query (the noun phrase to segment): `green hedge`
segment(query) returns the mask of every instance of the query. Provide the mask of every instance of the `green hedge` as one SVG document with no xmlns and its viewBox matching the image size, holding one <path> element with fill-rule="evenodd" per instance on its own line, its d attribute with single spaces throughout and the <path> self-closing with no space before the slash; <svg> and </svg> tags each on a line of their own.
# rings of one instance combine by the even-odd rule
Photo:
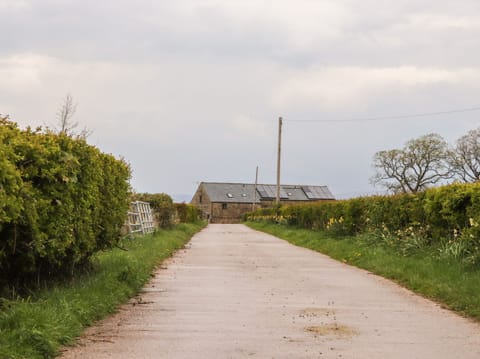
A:
<svg viewBox="0 0 480 359">
<path fill-rule="evenodd" d="M 34 279 L 38 280 L 50 277 L 71 273 L 75 267 L 86 263 L 91 255 L 99 250 L 111 247 L 117 243 L 128 207 L 130 169 L 126 163 L 100 151 L 83 140 L 40 130 L 22 130 L 14 123 L 4 119 L 0 121 L 0 287 L 15 286 Z"/>
<path fill-rule="evenodd" d="M 420 193 L 389 196 L 382 196 L 364 197 L 347 200 L 310 204 L 296 205 L 281 207 L 277 216 L 274 209 L 263 209 L 247 215 L 245 219 L 255 221 L 273 221 L 310 229 L 321 230 L 340 235 L 353 235 L 369 232 L 378 232 L 383 238 L 387 235 L 404 241 L 419 236 L 430 245 L 447 245 L 454 247 L 480 262 L 480 183 L 473 184 L 456 184 L 430 189 Z"/>
<path fill-rule="evenodd" d="M 157 193 L 153 194 L 147 193 L 136 193 L 132 195 L 132 201 L 140 201 L 149 202 L 153 212 L 156 222 L 160 228 L 169 228 L 178 223 L 193 223 L 199 221 L 201 218 L 201 213 L 199 209 L 192 205 L 184 203 L 174 203 L 172 199 L 168 194 L 162 193 Z"/>
<path fill-rule="evenodd" d="M 178 222 L 181 223 L 194 223 L 201 220 L 201 212 L 199 208 L 191 204 L 181 203 L 176 203 L 174 204 L 175 208 Z"/>
<path fill-rule="evenodd" d="M 174 219 L 175 211 L 174 204 L 172 198 L 168 194 L 162 193 L 157 193 L 153 194 L 147 193 L 137 193 L 132 196 L 132 201 L 138 201 L 149 202 L 156 222 L 160 228 L 168 228 L 172 227 L 174 223 Z"/>
</svg>

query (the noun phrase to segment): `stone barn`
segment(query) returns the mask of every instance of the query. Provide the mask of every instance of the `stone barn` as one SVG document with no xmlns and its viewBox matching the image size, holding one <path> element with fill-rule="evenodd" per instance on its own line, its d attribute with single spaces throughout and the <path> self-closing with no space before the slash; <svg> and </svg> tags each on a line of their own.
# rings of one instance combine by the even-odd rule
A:
<svg viewBox="0 0 480 359">
<path fill-rule="evenodd" d="M 274 204 L 276 196 L 276 185 L 264 184 L 258 184 L 256 188 L 254 184 L 240 183 L 201 182 L 190 203 L 201 209 L 203 217 L 213 223 L 237 223 L 241 222 L 244 214 L 251 211 L 255 202 L 255 208 L 269 207 Z M 287 204 L 322 201 L 335 199 L 327 186 L 295 185 L 280 185 L 280 203 Z"/>
</svg>

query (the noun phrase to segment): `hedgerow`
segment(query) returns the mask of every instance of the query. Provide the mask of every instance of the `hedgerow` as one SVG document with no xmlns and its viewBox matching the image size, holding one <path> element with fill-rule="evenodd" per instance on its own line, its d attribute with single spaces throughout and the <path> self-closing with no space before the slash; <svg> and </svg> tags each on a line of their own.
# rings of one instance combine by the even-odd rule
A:
<svg viewBox="0 0 480 359">
<path fill-rule="evenodd" d="M 174 223 L 174 219 L 175 211 L 174 204 L 172 198 L 168 194 L 162 193 L 151 194 L 149 193 L 137 193 L 132 196 L 132 200 L 137 201 L 137 200 L 150 203 L 151 208 L 155 219 L 156 224 L 161 228 L 168 228 L 172 227 Z"/>
<path fill-rule="evenodd" d="M 287 224 L 304 228 L 325 231 L 335 235 L 354 235 L 366 233 L 375 234 L 378 240 L 395 243 L 404 249 L 414 245 L 439 246 L 441 252 L 449 253 L 475 263 L 480 262 L 480 183 L 472 184 L 455 184 L 431 189 L 415 194 L 364 197 L 345 200 L 310 204 L 286 206 L 280 208 L 277 215 L 276 209 L 263 209 L 247 215 L 245 219 L 255 221 L 268 221 Z"/>
<path fill-rule="evenodd" d="M 201 212 L 199 208 L 191 204 L 181 203 L 175 203 L 174 205 L 176 212 L 177 221 L 180 223 L 194 223 L 200 220 L 201 218 Z"/>
<path fill-rule="evenodd" d="M 0 288 L 19 285 L 30 281 L 65 275 L 87 262 L 91 255 L 97 251 L 114 246 L 120 238 L 120 230 L 128 210 L 130 169 L 126 163 L 87 144 L 85 140 L 38 129 L 22 130 L 14 123 L 2 118 L 0 122 Z"/>
<path fill-rule="evenodd" d="M 198 208 L 192 205 L 184 203 L 174 203 L 172 198 L 168 194 L 162 193 L 136 193 L 131 196 L 133 201 L 140 201 L 149 202 L 157 225 L 161 228 L 169 228 L 178 223 L 193 223 L 199 221 L 201 217 L 201 213 Z"/>
</svg>

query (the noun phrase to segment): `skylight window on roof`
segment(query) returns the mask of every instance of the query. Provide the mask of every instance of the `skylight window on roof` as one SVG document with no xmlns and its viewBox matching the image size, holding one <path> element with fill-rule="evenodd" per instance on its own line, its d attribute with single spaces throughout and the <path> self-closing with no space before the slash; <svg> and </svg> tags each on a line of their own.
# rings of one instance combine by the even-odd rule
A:
<svg viewBox="0 0 480 359">
<path fill-rule="evenodd" d="M 247 194 L 243 193 L 242 196 L 243 197 L 247 197 Z"/>
<path fill-rule="evenodd" d="M 258 191 L 261 197 L 267 198 L 269 196 L 267 192 L 266 191 L 262 189 L 258 189 L 257 191 Z"/>
<path fill-rule="evenodd" d="M 234 197 L 232 193 L 227 193 L 227 197 L 229 198 L 233 198 Z"/>
</svg>

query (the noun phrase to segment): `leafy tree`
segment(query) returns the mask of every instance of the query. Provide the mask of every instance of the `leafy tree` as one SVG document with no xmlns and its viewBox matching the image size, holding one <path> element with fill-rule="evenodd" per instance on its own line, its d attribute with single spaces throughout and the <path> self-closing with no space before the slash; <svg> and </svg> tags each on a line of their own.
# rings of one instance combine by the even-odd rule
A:
<svg viewBox="0 0 480 359">
<path fill-rule="evenodd" d="M 374 156 L 374 166 L 376 170 L 376 174 L 372 178 L 372 183 L 380 185 L 395 193 L 415 193 L 423 190 L 431 185 L 452 177 L 452 172 L 448 165 L 448 145 L 440 135 L 431 133 L 409 141 L 405 145 L 403 149 L 396 149 L 377 152 Z"/>
<path fill-rule="evenodd" d="M 452 170 L 463 182 L 474 182 L 480 180 L 480 128 L 470 131 L 465 135 L 458 139 L 454 148 L 451 152 L 450 163 Z"/>
</svg>

